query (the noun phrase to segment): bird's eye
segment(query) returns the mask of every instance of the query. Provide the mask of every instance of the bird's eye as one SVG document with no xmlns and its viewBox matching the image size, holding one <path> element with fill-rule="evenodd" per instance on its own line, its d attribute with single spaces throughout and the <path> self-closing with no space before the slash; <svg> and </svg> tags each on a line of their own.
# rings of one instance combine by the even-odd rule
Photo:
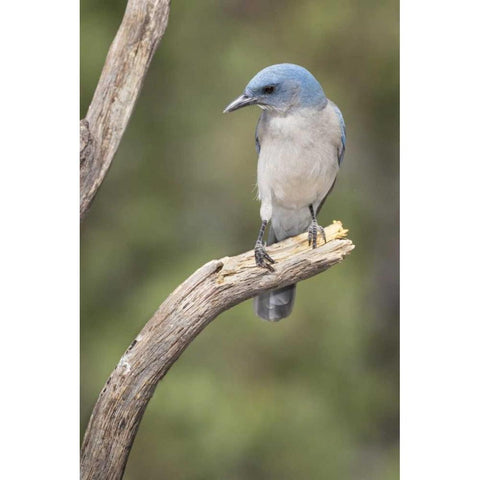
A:
<svg viewBox="0 0 480 480">
<path fill-rule="evenodd" d="M 264 87 L 263 92 L 266 94 L 272 94 L 274 92 L 275 88 L 275 86 L 272 85 Z"/>
</svg>

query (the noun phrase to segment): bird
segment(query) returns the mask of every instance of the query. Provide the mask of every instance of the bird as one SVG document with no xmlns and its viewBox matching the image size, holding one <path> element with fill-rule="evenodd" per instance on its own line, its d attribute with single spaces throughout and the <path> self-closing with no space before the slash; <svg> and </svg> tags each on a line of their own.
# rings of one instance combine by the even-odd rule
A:
<svg viewBox="0 0 480 480">
<path fill-rule="evenodd" d="M 223 113 L 232 112 L 244 107 L 256 105 L 262 109 L 255 131 L 255 145 L 258 156 L 257 173 L 257 189 L 260 202 L 261 225 L 254 249 L 255 265 L 272 272 L 274 261 L 266 250 L 266 246 L 308 231 L 308 243 L 313 248 L 317 247 L 319 233 L 326 243 L 325 230 L 317 223 L 317 215 L 335 184 L 338 172 L 344 158 L 346 143 L 346 129 L 342 113 L 335 103 L 327 98 L 318 80 L 304 67 L 288 63 L 282 63 L 269 66 L 261 70 L 249 81 L 242 94 L 225 107 Z M 254 308 L 258 317 L 271 321 L 278 321 L 290 315 L 294 304 L 296 284 L 264 292 L 255 298 Z M 263 241 L 268 223 L 269 227 L 267 244 Z"/>
</svg>

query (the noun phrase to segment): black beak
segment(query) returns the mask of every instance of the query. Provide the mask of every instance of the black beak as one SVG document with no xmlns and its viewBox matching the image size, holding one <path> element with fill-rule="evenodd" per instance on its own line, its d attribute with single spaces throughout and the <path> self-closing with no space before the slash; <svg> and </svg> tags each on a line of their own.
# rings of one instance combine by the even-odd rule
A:
<svg viewBox="0 0 480 480">
<path fill-rule="evenodd" d="M 250 97 L 244 94 L 243 94 L 233 101 L 224 109 L 223 113 L 226 113 L 231 112 L 246 106 L 253 105 L 257 103 L 257 99 L 254 97 Z"/>
</svg>

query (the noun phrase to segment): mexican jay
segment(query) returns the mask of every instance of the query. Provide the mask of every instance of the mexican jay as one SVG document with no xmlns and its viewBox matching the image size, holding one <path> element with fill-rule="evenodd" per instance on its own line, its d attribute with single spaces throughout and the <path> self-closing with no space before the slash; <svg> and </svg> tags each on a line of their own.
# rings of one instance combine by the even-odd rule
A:
<svg viewBox="0 0 480 480">
<path fill-rule="evenodd" d="M 241 95 L 226 107 L 223 113 L 230 112 L 249 105 L 258 105 L 262 110 L 255 132 L 256 149 L 259 156 L 257 174 L 258 197 L 261 202 L 260 214 L 262 222 L 255 248 L 255 258 L 257 266 L 273 271 L 273 260 L 267 252 L 263 240 L 266 227 L 270 221 L 268 245 L 307 231 L 309 244 L 316 249 L 318 233 L 325 240 L 323 228 L 317 223 L 316 216 L 334 185 L 344 155 L 346 134 L 344 120 L 338 107 L 326 97 L 320 84 L 311 73 L 301 66 L 286 63 L 270 66 L 262 70 L 252 78 Z M 263 319 L 277 321 L 289 315 L 292 310 L 296 285 L 291 285 L 261 294 L 255 300 L 255 312 Z"/>
</svg>

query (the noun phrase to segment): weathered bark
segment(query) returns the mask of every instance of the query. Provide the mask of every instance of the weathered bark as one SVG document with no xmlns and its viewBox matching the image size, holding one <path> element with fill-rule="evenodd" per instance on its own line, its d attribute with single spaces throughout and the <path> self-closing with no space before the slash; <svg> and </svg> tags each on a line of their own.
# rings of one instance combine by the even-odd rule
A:
<svg viewBox="0 0 480 480">
<path fill-rule="evenodd" d="M 130 450 L 143 414 L 157 384 L 184 350 L 203 329 L 220 313 L 249 298 L 253 297 L 266 290 L 291 284 L 315 275 L 340 262 L 354 247 L 351 241 L 344 238 L 347 232 L 339 221 L 325 228 L 327 243 L 315 249 L 308 247 L 306 233 L 268 247 L 268 251 L 276 262 L 273 273 L 255 266 L 253 250 L 234 257 L 227 257 L 209 262 L 199 269 L 183 283 L 165 300 L 128 348 L 107 381 L 95 405 L 83 442 L 81 462 L 81 479 L 116 480 L 122 477 Z"/>
<path fill-rule="evenodd" d="M 80 217 L 83 218 L 108 170 L 126 127 L 137 99 L 154 53 L 160 40 L 163 36 L 167 25 L 170 7 L 170 0 L 129 0 L 121 25 L 111 46 L 94 95 L 85 119 L 81 121 L 80 170 Z"/>
</svg>

